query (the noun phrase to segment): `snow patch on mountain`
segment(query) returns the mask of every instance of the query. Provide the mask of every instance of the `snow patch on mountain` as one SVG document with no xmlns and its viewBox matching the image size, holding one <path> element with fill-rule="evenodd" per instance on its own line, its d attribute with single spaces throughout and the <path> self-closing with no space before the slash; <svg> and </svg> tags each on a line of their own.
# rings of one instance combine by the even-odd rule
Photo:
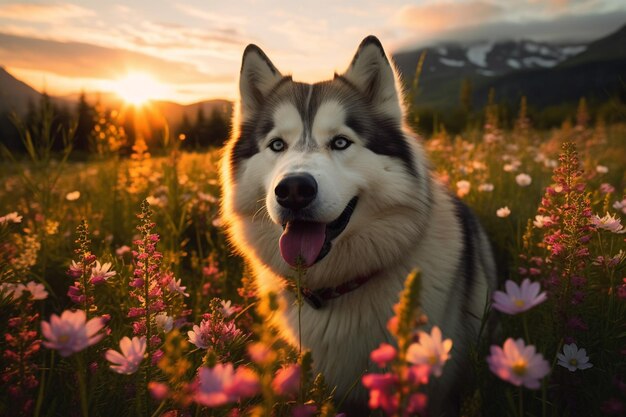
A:
<svg viewBox="0 0 626 417">
<path fill-rule="evenodd" d="M 477 44 L 470 46 L 466 53 L 468 60 L 477 66 L 482 67 L 486 67 L 487 63 L 486 61 L 487 55 L 493 48 L 493 42 L 489 42 L 487 43 L 483 43 Z"/>
<path fill-rule="evenodd" d="M 454 67 L 463 67 L 466 63 L 463 61 L 446 58 L 440 57 L 439 60 L 441 63 L 447 66 Z"/>
</svg>

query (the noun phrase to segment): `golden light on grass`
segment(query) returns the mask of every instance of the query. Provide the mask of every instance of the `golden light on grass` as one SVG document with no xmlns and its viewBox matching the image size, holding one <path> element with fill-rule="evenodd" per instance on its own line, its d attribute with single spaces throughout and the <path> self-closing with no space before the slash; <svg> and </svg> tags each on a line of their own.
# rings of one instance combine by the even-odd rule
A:
<svg viewBox="0 0 626 417">
<path fill-rule="evenodd" d="M 114 82 L 112 87 L 115 93 L 119 96 L 126 102 L 135 106 L 141 106 L 145 104 L 150 100 L 162 97 L 167 94 L 167 87 L 159 82 L 152 76 L 146 73 L 136 72 L 132 72 Z"/>
</svg>

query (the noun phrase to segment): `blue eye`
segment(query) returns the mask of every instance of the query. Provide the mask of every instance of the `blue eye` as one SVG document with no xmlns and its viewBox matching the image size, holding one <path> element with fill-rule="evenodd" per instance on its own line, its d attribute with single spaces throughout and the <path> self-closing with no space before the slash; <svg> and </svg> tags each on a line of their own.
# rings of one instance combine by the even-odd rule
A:
<svg viewBox="0 0 626 417">
<path fill-rule="evenodd" d="M 286 143 L 280 138 L 275 138 L 269 143 L 268 148 L 272 150 L 274 152 L 283 152 L 286 148 Z"/>
<path fill-rule="evenodd" d="M 344 136 L 338 135 L 340 136 L 336 136 L 331 140 L 330 144 L 330 148 L 333 150 L 344 150 L 348 148 L 353 142 Z"/>
</svg>

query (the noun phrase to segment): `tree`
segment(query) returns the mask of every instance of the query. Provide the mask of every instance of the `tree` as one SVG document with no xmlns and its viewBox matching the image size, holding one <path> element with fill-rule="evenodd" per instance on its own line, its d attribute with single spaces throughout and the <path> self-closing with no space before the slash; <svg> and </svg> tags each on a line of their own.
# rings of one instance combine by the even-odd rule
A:
<svg viewBox="0 0 626 417">
<path fill-rule="evenodd" d="M 90 150 L 90 136 L 96 124 L 96 113 L 95 108 L 90 105 L 86 100 L 85 93 L 82 91 L 76 108 L 77 120 L 76 134 L 75 138 L 74 147 L 77 150 L 86 152 Z"/>
</svg>

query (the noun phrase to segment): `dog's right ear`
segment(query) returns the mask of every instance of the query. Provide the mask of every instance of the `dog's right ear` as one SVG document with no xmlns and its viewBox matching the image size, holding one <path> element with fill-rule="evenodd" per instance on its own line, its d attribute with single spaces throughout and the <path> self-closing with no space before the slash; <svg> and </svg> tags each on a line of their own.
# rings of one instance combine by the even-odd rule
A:
<svg viewBox="0 0 626 417">
<path fill-rule="evenodd" d="M 243 114 L 251 114 L 262 104 L 266 96 L 271 90 L 283 77 L 262 50 L 254 44 L 250 44 L 246 48 L 243 54 L 241 71 L 240 76 L 240 94 Z"/>
</svg>

